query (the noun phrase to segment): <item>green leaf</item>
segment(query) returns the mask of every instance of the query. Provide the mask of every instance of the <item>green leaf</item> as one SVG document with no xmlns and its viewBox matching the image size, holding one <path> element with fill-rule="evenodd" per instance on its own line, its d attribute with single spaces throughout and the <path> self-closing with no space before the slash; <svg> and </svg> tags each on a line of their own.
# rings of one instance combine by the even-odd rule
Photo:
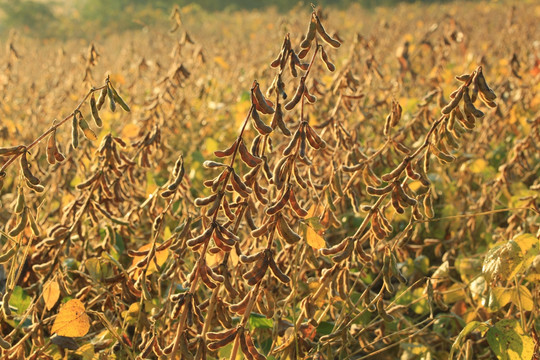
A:
<svg viewBox="0 0 540 360">
<path fill-rule="evenodd" d="M 427 275 L 429 271 L 430 262 L 428 257 L 424 255 L 420 255 L 414 259 L 414 267 L 418 270 L 424 275 Z"/>
<path fill-rule="evenodd" d="M 9 303 L 10 307 L 16 308 L 15 312 L 20 315 L 23 315 L 32 301 L 31 297 L 24 291 L 22 287 L 16 286 L 11 296 Z"/>
<path fill-rule="evenodd" d="M 482 262 L 480 259 L 470 258 L 458 257 L 455 262 L 455 267 L 460 276 L 463 281 L 467 282 L 469 281 L 480 273 L 482 268 Z"/>
<path fill-rule="evenodd" d="M 102 281 L 104 279 L 112 275 L 112 269 L 109 262 L 105 261 L 101 258 L 94 257 L 89 259 L 85 262 L 85 266 L 87 270 L 89 275 L 94 279 Z"/>
<path fill-rule="evenodd" d="M 273 327 L 273 320 L 267 318 L 263 315 L 255 313 L 252 313 L 249 319 L 249 323 L 251 328 L 265 328 L 272 329 Z"/>
<path fill-rule="evenodd" d="M 74 354 L 79 355 L 82 360 L 91 360 L 93 359 L 95 354 L 94 351 L 94 345 L 90 343 L 89 343 L 82 345 Z"/>
<path fill-rule="evenodd" d="M 488 329 L 488 325 L 485 323 L 477 321 L 472 321 L 465 326 L 459 334 L 453 344 L 450 352 L 449 359 L 452 360 L 454 352 L 461 346 L 464 339 L 468 334 L 474 331 L 479 331 L 483 333 Z"/>
<path fill-rule="evenodd" d="M 328 334 L 332 333 L 333 329 L 335 325 L 333 322 L 323 321 L 322 321 L 317 328 L 317 334 L 320 336 L 328 335 Z"/>
<path fill-rule="evenodd" d="M 303 220 L 306 223 L 310 226 L 316 231 L 318 231 L 323 230 L 323 226 L 321 225 L 320 220 L 318 217 L 310 217 L 312 218 L 307 218 Z"/>
<path fill-rule="evenodd" d="M 533 339 L 525 334 L 518 321 L 514 319 L 501 320 L 487 331 L 487 336 L 488 344 L 499 360 L 509 360 L 532 359 L 535 345 Z"/>
</svg>

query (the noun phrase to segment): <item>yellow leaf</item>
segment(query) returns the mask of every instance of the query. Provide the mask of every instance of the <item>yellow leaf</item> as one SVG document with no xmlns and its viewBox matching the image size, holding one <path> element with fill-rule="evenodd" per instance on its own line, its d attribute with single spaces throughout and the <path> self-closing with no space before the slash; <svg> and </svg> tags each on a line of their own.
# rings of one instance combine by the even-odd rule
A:
<svg viewBox="0 0 540 360">
<path fill-rule="evenodd" d="M 216 56 L 215 58 L 214 56 L 214 62 L 220 66 L 224 69 L 228 69 L 229 68 L 229 64 L 221 57 L 220 56 Z"/>
<path fill-rule="evenodd" d="M 476 174 L 481 173 L 485 170 L 488 165 L 487 161 L 483 159 L 476 159 L 470 164 L 469 168 L 471 172 Z"/>
<path fill-rule="evenodd" d="M 308 211 L 308 215 L 305 217 L 308 218 L 308 219 L 313 217 L 318 216 L 324 212 L 325 208 L 323 205 L 319 204 L 316 205 L 312 206 L 311 207 Z"/>
<path fill-rule="evenodd" d="M 220 264 L 223 260 L 224 254 L 224 252 L 219 252 L 215 254 L 208 253 L 206 256 L 206 262 L 208 266 L 213 267 Z"/>
<path fill-rule="evenodd" d="M 121 132 L 122 138 L 132 138 L 137 136 L 140 130 L 139 126 L 135 124 L 127 124 L 122 130 Z"/>
<path fill-rule="evenodd" d="M 43 290 L 43 299 L 44 299 L 47 310 L 51 310 L 54 307 L 60 296 L 60 288 L 58 283 L 56 279 L 54 279 L 49 281 L 44 285 Z"/>
<path fill-rule="evenodd" d="M 88 333 L 90 326 L 90 320 L 87 314 L 86 314 L 84 305 L 79 299 L 72 299 L 62 306 L 56 318 L 51 330 L 51 333 L 55 333 L 60 336 L 69 337 L 82 337 Z"/>
<path fill-rule="evenodd" d="M 518 245 L 520 248 L 523 255 L 529 255 L 526 257 L 531 257 L 536 255 L 539 253 L 540 243 L 540 239 L 536 238 L 533 234 L 528 233 L 522 234 L 515 237 L 513 239 Z"/>
<path fill-rule="evenodd" d="M 501 308 L 508 304 L 512 299 L 513 293 L 513 289 L 509 288 L 499 287 L 493 287 L 489 296 L 489 300 L 488 307 L 490 311 L 497 311 Z"/>
<path fill-rule="evenodd" d="M 157 270 L 155 262 L 161 267 L 166 261 L 169 255 L 169 249 L 165 249 L 160 251 L 156 251 L 155 256 L 155 261 L 152 259 L 148 265 L 147 274 L 151 274 Z M 143 259 L 146 255 L 142 256 L 133 256 L 132 266 L 133 266 Z M 141 251 L 150 250 L 152 245 L 153 244 L 149 243 L 139 248 L 137 251 Z M 133 274 L 133 278 L 137 278 L 142 270 L 143 269 L 137 269 Z M 156 248 L 160 245 L 156 243 Z"/>
<path fill-rule="evenodd" d="M 325 240 L 314 230 L 309 226 L 307 226 L 306 235 L 306 239 L 307 243 L 315 249 L 318 250 L 326 246 Z"/>
<path fill-rule="evenodd" d="M 442 291 L 443 298 L 443 302 L 447 304 L 452 304 L 466 297 L 467 296 L 462 286 L 458 284 L 452 284 L 448 289 L 443 292 Z"/>
<path fill-rule="evenodd" d="M 520 285 L 519 288 L 515 288 L 512 297 L 512 301 L 516 306 L 521 307 L 525 311 L 532 311 L 534 307 L 534 302 L 532 296 L 532 294 L 528 288 L 524 285 Z"/>
</svg>

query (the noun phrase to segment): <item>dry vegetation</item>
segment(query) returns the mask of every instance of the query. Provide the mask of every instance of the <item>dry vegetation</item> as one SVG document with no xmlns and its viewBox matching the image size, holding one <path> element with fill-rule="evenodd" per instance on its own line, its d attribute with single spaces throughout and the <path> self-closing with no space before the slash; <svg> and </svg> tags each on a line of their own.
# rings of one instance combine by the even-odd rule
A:
<svg viewBox="0 0 540 360">
<path fill-rule="evenodd" d="M 11 34 L 1 58 L 0 145 L 0 263 L 0 347 L 2 359 L 133 359 L 137 358 L 228 359 L 447 359 L 538 359 L 539 240 L 540 142 L 540 49 L 539 6 L 459 3 L 445 6 L 406 6 L 369 13 L 354 7 L 346 12 L 300 8 L 286 15 L 269 12 L 207 14 L 188 8 L 174 11 L 170 29 L 151 29 L 83 42 L 36 41 Z"/>
</svg>

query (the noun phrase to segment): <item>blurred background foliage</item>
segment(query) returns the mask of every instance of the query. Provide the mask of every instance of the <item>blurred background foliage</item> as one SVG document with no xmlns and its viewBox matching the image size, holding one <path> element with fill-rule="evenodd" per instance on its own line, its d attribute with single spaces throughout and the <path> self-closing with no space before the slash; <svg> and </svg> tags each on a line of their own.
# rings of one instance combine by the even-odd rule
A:
<svg viewBox="0 0 540 360">
<path fill-rule="evenodd" d="M 0 0 L 0 37 L 5 38 L 13 28 L 19 33 L 34 37 L 49 38 L 93 38 L 98 34 L 107 34 L 138 29 L 148 25 L 154 25 L 162 23 L 174 5 L 182 7 L 190 7 L 191 12 L 235 11 L 261 9 L 272 7 L 281 12 L 289 11 L 297 6 L 305 7 L 311 1 L 292 0 L 201 0 L 195 1 L 189 0 L 71 0 Z M 376 6 L 394 6 L 404 2 L 442 3 L 449 1 L 441 0 L 328 0 L 324 1 L 312 1 L 316 5 L 345 8 L 354 4 L 370 9 Z"/>
</svg>

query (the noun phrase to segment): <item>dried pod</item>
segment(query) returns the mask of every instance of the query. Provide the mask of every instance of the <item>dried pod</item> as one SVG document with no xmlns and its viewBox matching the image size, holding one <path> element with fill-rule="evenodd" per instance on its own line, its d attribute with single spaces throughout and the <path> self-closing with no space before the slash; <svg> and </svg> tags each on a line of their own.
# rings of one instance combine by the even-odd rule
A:
<svg viewBox="0 0 540 360">
<path fill-rule="evenodd" d="M 300 174 L 299 171 L 297 164 L 294 164 L 293 167 L 293 174 L 295 182 L 302 188 L 305 189 L 307 189 L 308 184 L 307 183 Z"/>
<path fill-rule="evenodd" d="M 294 51 L 290 50 L 289 64 L 289 68 L 291 76 L 295 78 L 298 76 L 298 72 L 296 69 L 296 64 L 294 60 L 294 56 L 292 55 L 295 55 Z"/>
<path fill-rule="evenodd" d="M 372 186 L 380 186 L 382 183 L 381 179 L 378 178 L 373 171 L 370 165 L 369 164 L 365 166 L 364 166 L 362 171 L 362 175 L 364 182 Z"/>
<path fill-rule="evenodd" d="M 281 237 L 289 244 L 294 244 L 301 240 L 301 236 L 294 231 L 289 225 L 283 216 L 279 216 L 279 218 L 277 222 L 277 230 Z"/>
<path fill-rule="evenodd" d="M 256 263 L 252 269 L 243 275 L 243 278 L 247 281 L 248 285 L 253 286 L 256 284 L 261 281 L 264 276 L 269 265 L 269 261 L 266 255 L 265 257 Z"/>
<path fill-rule="evenodd" d="M 468 88 L 466 88 L 463 96 L 464 102 L 464 108 L 466 113 L 468 112 L 472 114 L 475 118 L 480 118 L 484 116 L 484 113 L 480 110 L 476 108 L 472 102 L 471 97 L 470 99 Z"/>
<path fill-rule="evenodd" d="M 383 175 L 381 178 L 384 181 L 390 181 L 400 176 L 400 175 L 406 167 L 411 158 L 407 157 L 394 169 L 394 170 L 389 173 Z"/>
<path fill-rule="evenodd" d="M 456 94 L 456 95 L 441 111 L 442 114 L 446 115 L 450 113 L 454 108 L 456 108 L 460 101 L 462 97 L 464 92 L 463 87 L 461 87 Z"/>
<path fill-rule="evenodd" d="M 465 82 L 469 81 L 470 77 L 470 74 L 461 74 L 463 75 L 455 76 L 456 79 L 460 81 Z"/>
<path fill-rule="evenodd" d="M 253 189 L 255 194 L 258 201 L 264 205 L 268 204 L 269 201 L 264 197 L 264 195 L 267 191 L 267 189 L 263 188 L 258 182 L 254 182 L 253 185 Z"/>
<path fill-rule="evenodd" d="M 317 101 L 317 97 L 309 93 L 308 87 L 306 85 L 304 88 L 304 92 L 303 94 L 307 101 L 311 104 Z"/>
<path fill-rule="evenodd" d="M 300 101 L 304 93 L 305 87 L 305 77 L 303 76 L 300 80 L 300 82 L 293 98 L 284 106 L 286 110 L 292 110 Z"/>
<path fill-rule="evenodd" d="M 229 304 L 229 310 L 234 313 L 236 313 L 240 315 L 243 315 L 251 298 L 252 294 L 251 292 L 248 292 L 238 303 L 234 304 Z"/>
<path fill-rule="evenodd" d="M 255 229 L 251 231 L 251 236 L 255 237 L 259 237 L 265 235 L 268 231 L 269 227 L 271 223 L 270 219 L 266 219 L 268 220 L 262 225 L 258 228 Z"/>
<path fill-rule="evenodd" d="M 230 208 L 229 203 L 226 197 L 224 197 L 222 201 L 222 206 L 224 214 L 225 214 L 230 221 L 234 221 L 236 217 L 235 216 Z"/>
<path fill-rule="evenodd" d="M 329 248 L 323 248 L 319 250 L 322 255 L 327 256 L 334 255 L 342 251 L 347 247 L 349 242 L 351 242 L 351 238 L 346 238 L 339 243 Z"/>
<path fill-rule="evenodd" d="M 216 199 L 218 195 L 219 194 L 215 193 L 208 196 L 209 197 L 200 198 L 196 198 L 194 202 L 195 205 L 200 207 L 208 205 Z"/>
<path fill-rule="evenodd" d="M 252 93 L 254 96 L 255 101 L 253 102 L 256 106 L 258 110 L 262 112 L 264 114 L 273 114 L 275 110 L 273 108 L 270 101 L 265 98 L 262 92 L 258 83 L 256 83 L 252 91 Z"/>
<path fill-rule="evenodd" d="M 400 203 L 404 203 L 408 205 L 413 206 L 417 204 L 417 201 L 413 198 L 407 195 L 399 182 L 394 182 L 393 185 L 397 192 L 401 200 L 404 200 Z"/>
<path fill-rule="evenodd" d="M 119 104 L 126 112 L 130 112 L 130 108 L 129 107 L 125 102 L 119 95 L 116 90 L 113 86 L 111 82 L 108 82 L 108 86 L 112 94 L 112 96 L 115 102 Z"/>
<path fill-rule="evenodd" d="M 203 243 L 210 239 L 214 231 L 214 227 L 212 226 L 211 226 L 198 236 L 194 238 L 190 239 L 186 241 L 186 245 L 190 247 L 194 247 Z"/>
<path fill-rule="evenodd" d="M 108 91 L 106 85 L 101 91 L 96 104 L 97 109 L 100 110 L 104 104 L 107 97 L 107 93 Z"/>
<path fill-rule="evenodd" d="M 290 141 L 286 148 L 284 149 L 283 154 L 285 157 L 281 159 L 283 161 L 288 160 L 287 156 L 290 155 L 295 148 L 297 144 L 300 140 L 303 132 L 302 127 L 299 127 L 296 131 L 293 137 Z M 281 161 L 277 163 L 280 165 Z M 274 176 L 276 172 L 277 171 L 274 171 Z M 276 168 L 277 170 L 277 165 Z"/>
<path fill-rule="evenodd" d="M 408 177 L 412 180 L 419 180 L 421 176 L 421 175 L 414 171 L 413 167 L 411 162 L 409 162 L 406 167 L 406 173 Z"/>
<path fill-rule="evenodd" d="M 426 216 L 426 217 L 430 219 L 434 217 L 434 213 L 431 195 L 431 191 L 428 191 L 423 198 L 423 201 L 422 201 L 424 209 L 424 213 Z"/>
<path fill-rule="evenodd" d="M 2 300 L 2 314 L 4 319 L 6 319 L 12 314 L 9 305 L 9 301 L 12 294 L 12 291 L 9 290 L 3 295 Z"/>
<path fill-rule="evenodd" d="M 390 184 L 382 188 L 376 188 L 371 186 L 367 186 L 366 189 L 367 193 L 374 196 L 380 196 L 390 192 L 391 190 L 392 192 L 392 184 Z"/>
<path fill-rule="evenodd" d="M 102 120 L 99 115 L 99 112 L 94 93 L 92 93 L 90 100 L 91 113 L 95 123 L 97 127 L 102 127 L 103 123 Z"/>
<path fill-rule="evenodd" d="M 331 72 L 335 71 L 336 67 L 335 66 L 329 59 L 324 47 L 321 47 L 321 58 L 322 60 L 325 64 L 328 70 Z"/>
<path fill-rule="evenodd" d="M 28 214 L 28 218 L 30 225 L 30 226 L 32 233 L 35 237 L 38 237 L 40 235 L 40 231 L 36 221 L 34 217 L 31 213 Z"/>
<path fill-rule="evenodd" d="M 239 145 L 239 151 L 241 158 L 245 164 L 252 168 L 253 168 L 262 163 L 262 159 L 259 158 L 251 154 L 246 147 L 243 141 L 241 141 Z"/>
<path fill-rule="evenodd" d="M 30 184 L 35 185 L 39 185 L 40 181 L 38 178 L 33 175 L 30 169 L 27 158 L 27 151 L 24 151 L 22 155 L 20 157 L 20 164 L 23 174 L 25 178 Z"/>
<path fill-rule="evenodd" d="M 289 193 L 289 202 L 292 208 L 296 213 L 299 217 L 303 218 L 307 216 L 308 212 L 300 206 L 292 189 Z"/>
<path fill-rule="evenodd" d="M 323 26 L 318 17 L 316 17 L 316 29 L 319 34 L 324 41 L 330 45 L 335 48 L 338 48 L 341 44 L 340 42 L 335 39 L 332 38 L 326 31 Z"/>
<path fill-rule="evenodd" d="M 291 192 L 291 188 L 287 187 L 286 191 L 282 191 L 281 198 L 272 205 L 266 209 L 266 214 L 270 216 L 275 214 L 279 212 L 280 210 L 284 208 L 287 203 L 289 199 L 289 195 Z"/>
<path fill-rule="evenodd" d="M 215 341 L 212 342 L 208 344 L 208 349 L 212 351 L 218 350 L 219 349 L 225 346 L 234 340 L 237 334 L 237 330 L 235 328 L 234 331 L 223 338 L 219 340 Z"/>
<path fill-rule="evenodd" d="M 476 72 L 475 81 L 481 94 L 483 95 L 486 100 L 490 101 L 494 101 L 497 97 L 493 90 L 489 87 L 483 75 L 482 67 L 479 67 Z"/>
<path fill-rule="evenodd" d="M 400 197 L 396 189 L 394 187 L 391 194 L 392 202 L 392 206 L 395 210 L 397 213 L 402 214 L 404 213 L 404 210 L 401 205 L 400 201 Z"/>
<path fill-rule="evenodd" d="M 449 163 L 455 160 L 456 158 L 453 156 L 442 151 L 435 146 L 431 144 L 430 149 L 431 147 L 431 152 L 435 155 L 440 162 L 444 164 Z"/>
<path fill-rule="evenodd" d="M 290 282 L 291 280 L 288 276 L 281 271 L 274 260 L 273 257 L 269 257 L 269 267 L 274 276 L 280 281 L 285 284 Z"/>
<path fill-rule="evenodd" d="M 384 321 L 391 322 L 395 320 L 395 318 L 391 315 L 390 315 L 385 311 L 382 297 L 379 297 L 379 298 L 376 303 L 376 306 L 378 314 L 382 317 Z"/>
<path fill-rule="evenodd" d="M 25 207 L 25 200 L 24 193 L 22 187 L 23 186 L 18 186 L 17 191 L 17 199 L 15 209 L 15 213 L 19 214 L 22 213 Z"/>
<path fill-rule="evenodd" d="M 275 129 L 276 125 L 286 137 L 291 135 L 290 131 L 287 127 L 284 121 L 282 108 L 280 103 L 278 103 L 276 107 L 276 110 L 272 119 L 271 126 Z"/>
<path fill-rule="evenodd" d="M 372 218 L 372 229 L 375 236 L 378 240 L 382 240 L 386 238 L 388 236 L 388 232 L 382 227 L 380 221 L 380 217 L 378 213 L 376 213 Z"/>
<path fill-rule="evenodd" d="M 319 135 L 307 122 L 304 128 L 306 133 L 306 138 L 311 147 L 317 149 L 321 148 L 325 148 L 327 144 L 326 143 Z"/>
<path fill-rule="evenodd" d="M 115 112 L 116 108 L 116 103 L 114 97 L 109 81 L 107 81 L 107 85 L 106 90 L 107 88 L 107 94 L 109 101 L 110 110 L 113 112 Z"/>
<path fill-rule="evenodd" d="M 218 150 L 214 152 L 214 155 L 220 158 L 231 156 L 234 152 L 236 148 L 238 141 L 235 141 L 230 147 L 224 150 Z"/>
<path fill-rule="evenodd" d="M 75 150 L 77 148 L 79 143 L 78 126 L 77 114 L 75 112 L 72 119 L 72 146 Z"/>
<path fill-rule="evenodd" d="M 393 231 L 393 227 L 388 220 L 380 210 L 381 209 L 377 209 L 378 221 L 381 226 L 386 232 L 390 233 Z"/>
<path fill-rule="evenodd" d="M 406 146 L 402 143 L 398 142 L 392 142 L 395 149 L 397 150 L 401 153 L 406 155 L 411 153 L 411 150 Z"/>
<path fill-rule="evenodd" d="M 333 257 L 332 260 L 337 263 L 341 262 L 349 258 L 352 253 L 354 249 L 354 243 L 356 243 L 348 238 L 347 238 L 346 245 L 342 252 L 339 254 Z"/>
<path fill-rule="evenodd" d="M 216 289 L 217 285 L 211 278 L 208 273 L 209 268 L 204 262 L 200 264 L 199 269 L 199 275 L 201 279 L 201 280 L 207 287 L 211 289 Z"/>
<path fill-rule="evenodd" d="M 88 140 L 93 141 L 97 140 L 97 137 L 93 130 L 91 130 L 88 124 L 80 112 L 76 112 L 78 113 L 78 123 L 84 135 Z"/>
<path fill-rule="evenodd" d="M 19 221 L 13 229 L 9 232 L 9 236 L 11 237 L 15 237 L 19 235 L 25 228 L 28 222 L 28 208 L 25 207 L 22 212 L 19 216 Z"/>
<path fill-rule="evenodd" d="M 260 259 L 264 257 L 265 253 L 263 249 L 262 251 L 259 252 L 251 255 L 248 255 L 242 254 L 239 258 L 240 261 L 245 264 L 253 263 L 260 260 Z"/>
<path fill-rule="evenodd" d="M 482 102 L 486 105 L 491 108 L 493 108 L 497 107 L 497 103 L 494 102 L 494 101 L 487 99 L 483 93 L 481 92 L 480 91 L 479 96 Z"/>
<path fill-rule="evenodd" d="M 257 109 L 253 108 L 251 113 L 254 127 L 261 135 L 267 135 L 271 133 L 273 129 L 262 121 L 257 111 Z"/>
<path fill-rule="evenodd" d="M 56 161 L 56 157 L 55 156 L 56 152 L 58 152 L 57 147 L 56 140 L 55 136 L 56 130 L 53 130 L 50 135 L 48 139 L 47 146 L 46 150 L 47 160 L 49 164 L 54 165 Z"/>
<path fill-rule="evenodd" d="M 307 55 L 309 52 L 311 48 L 311 44 L 309 47 L 301 50 L 298 54 L 299 59 L 304 59 Z"/>
<path fill-rule="evenodd" d="M 0 255 L 0 264 L 6 263 L 7 262 L 15 255 L 16 251 L 15 247 L 12 247 L 7 251 Z"/>
<path fill-rule="evenodd" d="M 226 329 L 222 331 L 218 332 L 208 332 L 206 335 L 207 339 L 212 341 L 221 340 L 226 338 L 232 334 L 235 334 L 237 330 L 236 328 L 231 328 L 233 329 Z"/>
<path fill-rule="evenodd" d="M 311 44 L 314 39 L 316 35 L 317 27 L 317 21 L 314 15 L 312 15 L 310 21 L 306 35 L 305 39 L 302 41 L 300 45 L 302 49 L 309 49 L 311 46 Z"/>
<path fill-rule="evenodd" d="M 245 198 L 249 196 L 252 192 L 252 189 L 246 186 L 246 185 L 236 173 L 233 169 L 232 172 L 231 184 L 234 190 L 241 196 Z"/>
</svg>

